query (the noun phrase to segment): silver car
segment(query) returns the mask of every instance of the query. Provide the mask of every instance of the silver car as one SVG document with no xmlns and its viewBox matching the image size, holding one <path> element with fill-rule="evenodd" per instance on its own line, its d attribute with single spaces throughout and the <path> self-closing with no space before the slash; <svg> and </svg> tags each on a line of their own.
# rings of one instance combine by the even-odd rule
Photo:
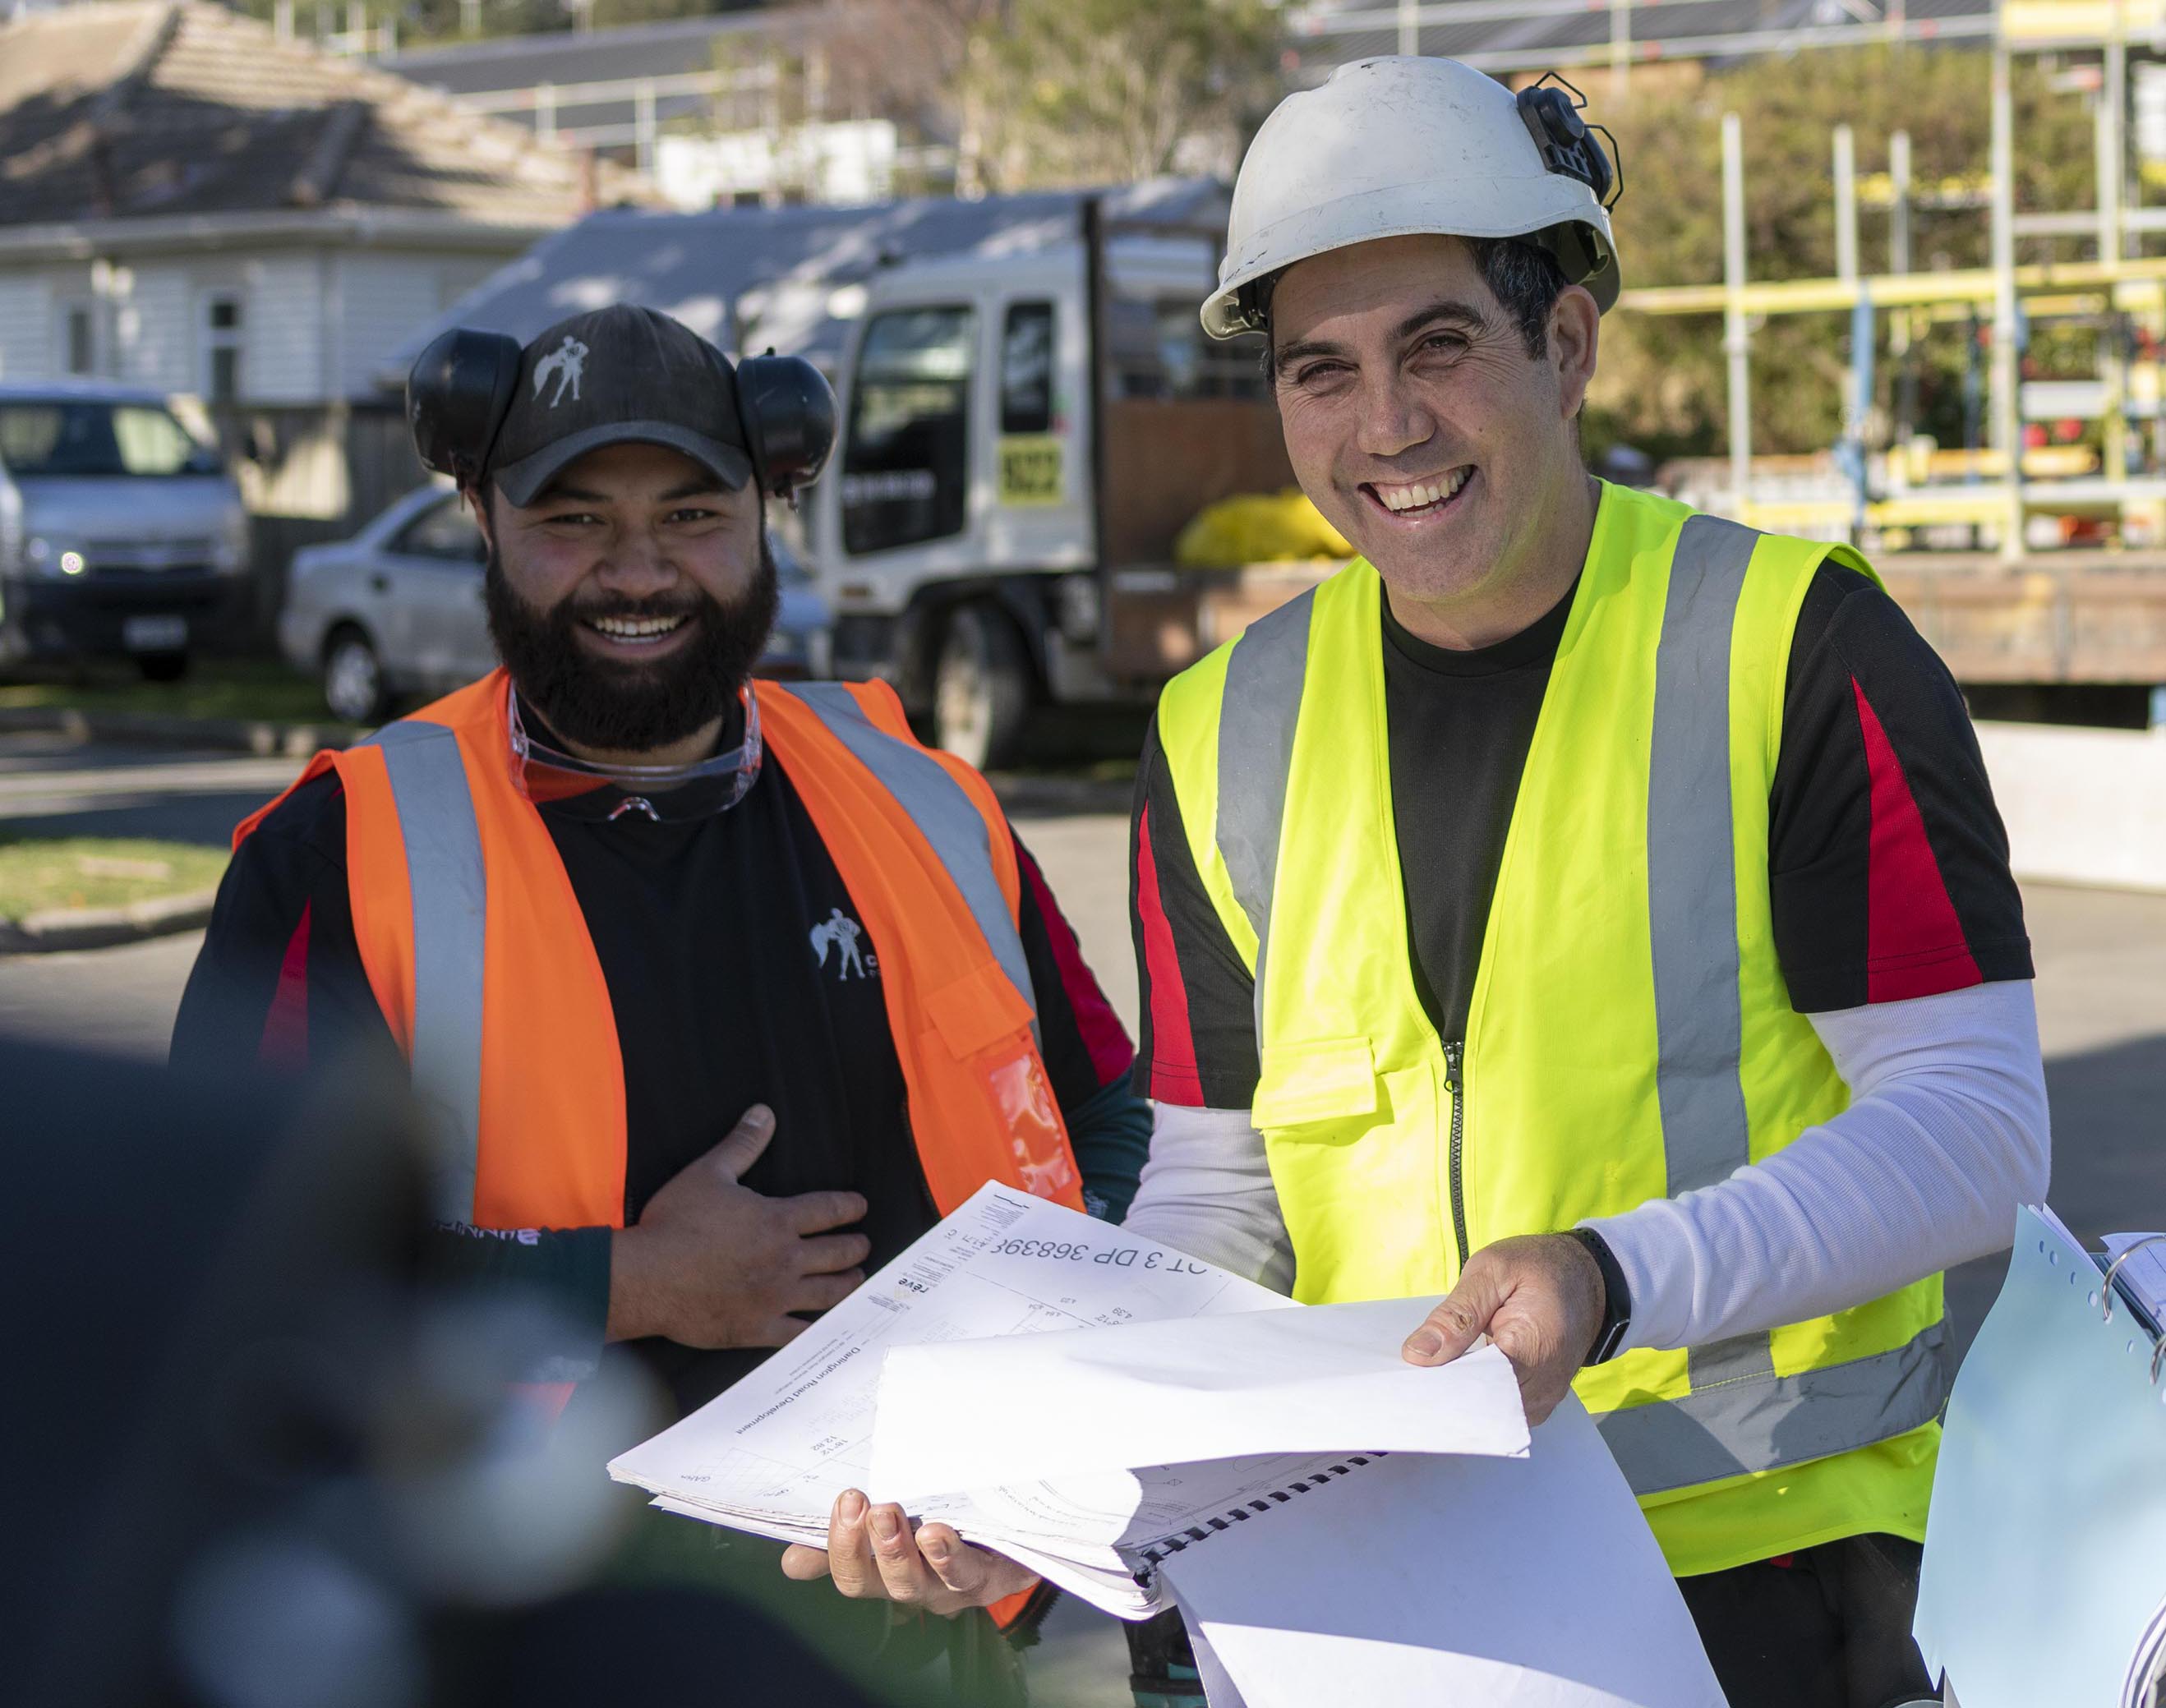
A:
<svg viewBox="0 0 2166 1708">
<path fill-rule="evenodd" d="M 472 516 L 450 486 L 432 483 L 398 499 L 351 540 L 304 549 L 293 556 L 286 606 L 279 623 L 282 651 L 296 668 L 320 677 L 327 709 L 343 720 L 367 724 L 380 721 L 404 700 L 449 692 L 480 677 L 498 663 L 485 621 L 483 540 Z M 829 665 L 829 616 L 806 570 L 770 530 L 783 584 L 781 615 L 760 667 L 764 674 L 795 677 L 826 675 Z"/>
<path fill-rule="evenodd" d="M 109 382 L 76 380 L 0 385 L 0 666 L 18 660 L 132 656 L 147 678 L 168 681 L 183 674 L 193 647 L 230 637 L 246 612 L 250 527 L 241 494 L 215 446 L 190 432 L 161 393 Z"/>
</svg>

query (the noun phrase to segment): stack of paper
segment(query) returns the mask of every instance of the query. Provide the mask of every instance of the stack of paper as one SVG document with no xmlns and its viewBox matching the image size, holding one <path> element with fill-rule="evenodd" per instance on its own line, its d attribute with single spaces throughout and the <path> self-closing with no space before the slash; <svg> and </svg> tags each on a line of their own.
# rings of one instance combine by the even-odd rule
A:
<svg viewBox="0 0 2166 1708">
<path fill-rule="evenodd" d="M 834 1500 L 853 1486 L 1007 1554 L 1110 1612 L 1137 1619 L 1163 1605 L 1157 1567 L 1166 1558 L 1231 1529 L 1258 1524 L 1313 1488 L 1360 1473 L 1385 1452 L 1525 1454 L 1528 1436 L 1510 1367 L 1489 1347 L 1435 1370 L 1406 1365 L 1397 1350 L 1428 1301 L 1304 1310 L 1259 1286 L 1055 1205 L 991 1183 L 808 1331 L 709 1405 L 610 1465 L 612 1476 L 651 1490 L 667 1510 L 774 1538 L 821 1545 Z M 1116 1328 L 1122 1349 L 1108 1359 L 1080 1331 Z M 956 1365 L 931 1367 L 906 1351 L 938 1346 Z M 892 1368 L 893 1402 L 880 1397 L 882 1357 Z"/>
</svg>

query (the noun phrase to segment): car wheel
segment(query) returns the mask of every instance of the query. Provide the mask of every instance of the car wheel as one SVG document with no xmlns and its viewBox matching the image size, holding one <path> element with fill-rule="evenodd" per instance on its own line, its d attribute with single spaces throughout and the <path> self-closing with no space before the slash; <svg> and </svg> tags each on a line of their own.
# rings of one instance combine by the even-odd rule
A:
<svg viewBox="0 0 2166 1708">
<path fill-rule="evenodd" d="M 139 672 L 145 681 L 159 683 L 172 683 L 183 679 L 189 670 L 190 656 L 184 652 L 166 652 L 140 655 L 136 660 Z"/>
<path fill-rule="evenodd" d="M 996 608 L 981 603 L 963 605 L 948 616 L 935 670 L 933 720 L 936 745 L 980 770 L 1008 766 L 1018 756 L 1032 698 L 1032 677 L 1021 638 L 1012 622 Z"/>
<path fill-rule="evenodd" d="M 343 721 L 361 724 L 379 723 L 388 711 L 389 699 L 380 659 L 368 636 L 357 627 L 346 627 L 334 635 L 325 651 L 322 674 L 323 697 L 331 715 Z"/>
</svg>

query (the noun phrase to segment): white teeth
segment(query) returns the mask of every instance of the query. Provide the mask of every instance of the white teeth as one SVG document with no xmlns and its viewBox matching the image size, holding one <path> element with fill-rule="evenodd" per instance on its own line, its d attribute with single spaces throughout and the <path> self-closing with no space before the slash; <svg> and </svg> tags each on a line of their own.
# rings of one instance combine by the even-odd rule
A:
<svg viewBox="0 0 2166 1708">
<path fill-rule="evenodd" d="M 1388 488 L 1377 486 L 1372 488 L 1382 503 L 1395 513 L 1403 513 L 1435 504 L 1455 495 L 1471 473 L 1469 468 L 1463 467 L 1451 472 L 1438 482 Z"/>
<path fill-rule="evenodd" d="M 623 640 L 645 640 L 656 639 L 674 631 L 684 623 L 685 618 L 680 614 L 666 618 L 632 619 L 608 617 L 590 619 L 590 626 L 610 638 Z"/>
</svg>

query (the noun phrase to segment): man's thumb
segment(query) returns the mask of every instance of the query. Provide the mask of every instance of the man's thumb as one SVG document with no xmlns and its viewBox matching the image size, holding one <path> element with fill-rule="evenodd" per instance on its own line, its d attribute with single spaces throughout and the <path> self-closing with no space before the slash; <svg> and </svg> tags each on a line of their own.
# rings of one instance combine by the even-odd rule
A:
<svg viewBox="0 0 2166 1708">
<path fill-rule="evenodd" d="M 1463 1274 L 1451 1294 L 1434 1307 L 1403 1347 L 1403 1356 L 1408 1362 L 1422 1365 L 1442 1364 L 1459 1357 L 1473 1346 L 1485 1330 L 1500 1302 L 1485 1273 L 1471 1271 Z"/>
<path fill-rule="evenodd" d="M 776 1123 L 772 1110 L 763 1104 L 755 1104 L 747 1110 L 732 1131 L 711 1153 L 733 1180 L 740 1179 L 760 1157 L 774 1136 Z"/>
</svg>

